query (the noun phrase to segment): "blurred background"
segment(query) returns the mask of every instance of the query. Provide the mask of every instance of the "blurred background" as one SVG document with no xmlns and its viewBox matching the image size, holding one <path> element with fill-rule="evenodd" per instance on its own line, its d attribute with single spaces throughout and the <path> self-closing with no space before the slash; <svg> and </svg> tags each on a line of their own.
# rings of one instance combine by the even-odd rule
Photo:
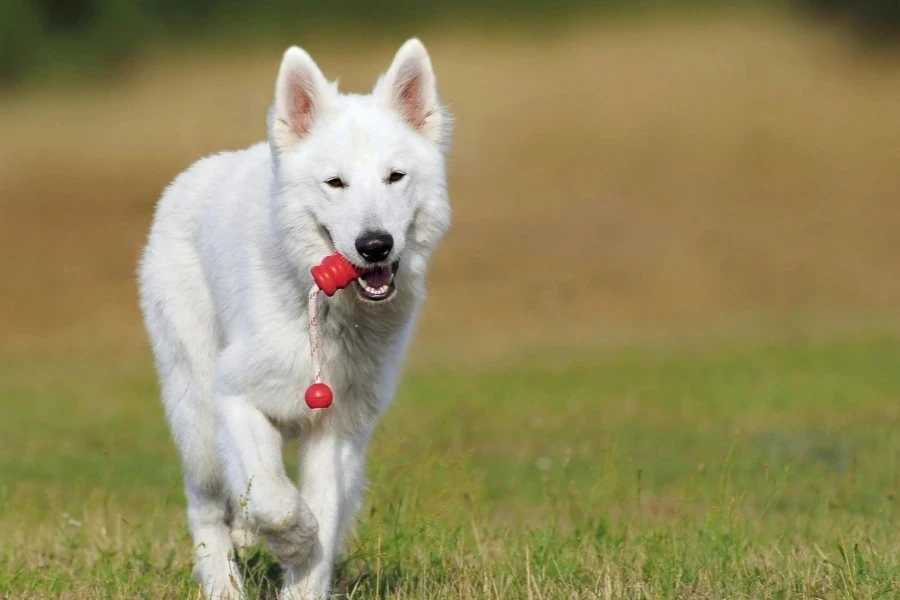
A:
<svg viewBox="0 0 900 600">
<path fill-rule="evenodd" d="M 778 3 L 585 1 L 545 2 L 236 2 L 228 0 L 4 0 L 0 5 L 0 264 L 0 329 L 4 342 L 18 348 L 44 345 L 144 347 L 135 297 L 134 268 L 159 192 L 179 171 L 204 154 L 246 146 L 265 137 L 264 120 L 281 51 L 289 44 L 303 44 L 345 91 L 367 92 L 405 36 L 420 35 L 432 53 L 443 97 L 458 119 L 450 168 L 455 227 L 437 258 L 418 346 L 499 354 L 533 345 L 587 343 L 703 331 L 794 326 L 841 327 L 894 313 L 900 301 L 900 175 L 900 69 L 892 45 L 900 26 L 900 7 L 892 0 L 808 0 L 786 5 Z"/>
<path fill-rule="evenodd" d="M 893 46 L 900 23 L 900 7 L 891 0 L 810 0 L 785 5 L 780 3 L 579 1 L 563 2 L 237 2 L 226 0 L 3 0 L 0 7 L 0 321 L 3 342 L 17 348 L 52 345 L 145 348 L 135 296 L 134 267 L 160 191 L 178 172 L 203 155 L 260 141 L 280 54 L 289 43 L 304 45 L 345 91 L 367 92 L 405 36 L 420 35 L 432 52 L 442 94 L 458 121 L 450 166 L 455 228 L 438 255 L 417 347 L 503 353 L 537 345 L 583 343 L 741 329 L 857 325 L 894 314 L 900 301 L 900 175 L 900 69 Z"/>
<path fill-rule="evenodd" d="M 671 524 L 719 505 L 732 476 L 748 527 L 727 540 L 755 539 L 766 549 L 763 564 L 791 567 L 790 552 L 800 551 L 797 573 L 820 573 L 817 551 L 858 525 L 861 539 L 891 545 L 897 524 L 900 382 L 896 370 L 900 319 L 900 4 L 896 0 L 694 1 L 564 0 L 293 1 L 183 0 L 0 0 L 0 404 L 0 597 L 36 598 L 48 589 L 88 590 L 107 582 L 125 598 L 143 597 L 148 577 L 189 585 L 190 546 L 184 532 L 178 461 L 166 431 L 136 297 L 135 268 L 160 192 L 176 174 L 204 155 L 261 141 L 281 53 L 291 43 L 303 46 L 343 91 L 367 93 L 406 37 L 419 36 L 431 53 L 442 96 L 457 120 L 449 169 L 454 228 L 437 253 L 402 395 L 376 439 L 370 503 L 361 525 L 360 557 L 383 547 L 365 535 L 394 521 L 412 488 L 423 500 L 402 517 L 424 529 L 394 530 L 398 572 L 416 566 L 432 540 L 420 532 L 445 526 L 449 536 L 522 522 L 539 527 L 562 514 L 562 528 L 595 527 L 599 541 L 614 515 L 653 537 L 655 519 Z M 616 587 L 621 550 L 602 541 L 577 553 L 587 582 L 602 565 Z M 567 538 L 545 532 L 509 547 L 510 569 Z M 635 549 L 635 581 L 650 582 L 642 561 L 652 544 Z M 773 503 L 769 474 L 793 468 Z M 810 597 L 863 597 L 834 595 L 816 579 Z M 683 568 L 682 554 L 661 552 L 659 560 Z M 738 596 L 718 590 L 701 597 L 769 597 L 757 591 Z M 37 568 L 52 569 L 43 584 L 27 578 Z M 900 582 L 900 565 L 892 565 L 884 581 Z M 686 530 L 668 549 L 694 539 Z M 885 529 L 870 532 L 874 514 Z"/>
</svg>

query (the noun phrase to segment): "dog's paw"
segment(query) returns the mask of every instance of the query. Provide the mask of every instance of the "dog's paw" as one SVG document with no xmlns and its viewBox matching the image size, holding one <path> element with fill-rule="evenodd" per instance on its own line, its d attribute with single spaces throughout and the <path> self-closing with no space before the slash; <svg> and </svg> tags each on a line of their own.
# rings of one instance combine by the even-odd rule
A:
<svg viewBox="0 0 900 600">
<path fill-rule="evenodd" d="M 304 563 L 309 557 L 318 536 L 318 523 L 315 517 L 305 504 L 300 502 L 295 510 L 278 523 L 260 523 L 258 530 L 280 562 L 285 565 L 296 565 Z"/>
<path fill-rule="evenodd" d="M 246 520 L 236 520 L 231 524 L 230 531 L 230 537 L 236 551 L 241 555 L 258 542 L 257 537 L 250 525 Z"/>
<path fill-rule="evenodd" d="M 283 587 L 278 596 L 278 600 L 328 600 L 329 595 L 313 591 L 304 592 L 300 592 L 287 587 Z"/>
<path fill-rule="evenodd" d="M 201 586 L 204 598 L 211 600 L 242 600 L 244 596 L 241 589 L 240 577 L 233 565 L 229 564 L 228 568 L 220 569 L 212 569 L 204 565 L 196 564 L 191 575 Z"/>
</svg>

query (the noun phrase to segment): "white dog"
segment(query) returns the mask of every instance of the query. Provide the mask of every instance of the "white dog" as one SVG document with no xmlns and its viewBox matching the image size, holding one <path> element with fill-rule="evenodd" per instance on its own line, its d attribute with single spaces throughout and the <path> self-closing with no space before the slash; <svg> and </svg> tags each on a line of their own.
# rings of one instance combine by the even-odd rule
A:
<svg viewBox="0 0 900 600">
<path fill-rule="evenodd" d="M 329 593 L 333 563 L 360 501 L 367 448 L 375 423 L 391 401 L 424 289 L 428 260 L 451 222 L 444 171 L 450 119 L 439 103 L 431 63 L 424 46 L 414 38 L 403 45 L 370 96 L 341 95 L 306 52 L 293 46 L 283 56 L 268 121 L 268 143 L 203 159 L 176 178 L 161 198 L 139 270 L 141 304 L 156 360 L 168 420 L 182 459 L 190 527 L 196 547 L 195 575 L 208 598 L 241 598 L 241 581 L 232 561 L 235 549 L 260 534 L 285 567 L 284 599 L 326 598 Z M 364 273 L 351 287 L 318 304 L 324 379 L 334 390 L 334 405 L 315 412 L 304 404 L 304 391 L 312 381 L 306 298 L 312 284 L 310 268 L 337 251 Z M 282 443 L 287 436 L 300 438 L 300 485 L 293 484 L 282 462 Z"/>
</svg>

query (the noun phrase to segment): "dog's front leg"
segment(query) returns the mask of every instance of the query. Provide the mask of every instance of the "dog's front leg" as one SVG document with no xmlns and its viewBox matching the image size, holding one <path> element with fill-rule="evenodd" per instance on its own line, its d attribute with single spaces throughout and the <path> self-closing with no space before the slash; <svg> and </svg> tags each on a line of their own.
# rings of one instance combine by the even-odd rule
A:
<svg viewBox="0 0 900 600">
<path fill-rule="evenodd" d="M 318 537 L 313 547 L 309 562 L 289 569 L 285 577 L 285 587 L 282 593 L 282 600 L 320 600 L 328 597 L 334 562 L 338 556 L 343 538 L 352 522 L 358 508 L 365 477 L 365 455 L 368 444 L 368 434 L 355 436 L 325 432 L 315 432 L 300 442 L 300 465 L 301 495 L 314 514 L 319 524 Z"/>
<path fill-rule="evenodd" d="M 317 534 L 317 521 L 286 474 L 282 458 L 282 436 L 261 411 L 243 396 L 228 396 L 216 399 L 220 418 L 219 443 L 230 489 L 236 501 L 237 510 L 245 511 L 250 522 L 262 535 L 280 561 L 287 566 L 302 563 L 308 558 Z"/>
</svg>

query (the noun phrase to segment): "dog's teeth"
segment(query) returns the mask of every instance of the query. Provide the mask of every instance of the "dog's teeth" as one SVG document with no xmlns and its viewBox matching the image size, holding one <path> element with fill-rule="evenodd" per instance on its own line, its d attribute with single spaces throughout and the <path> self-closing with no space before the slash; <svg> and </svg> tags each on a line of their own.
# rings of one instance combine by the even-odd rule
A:
<svg viewBox="0 0 900 600">
<path fill-rule="evenodd" d="M 370 285 L 364 277 L 357 278 L 357 282 L 366 294 L 374 298 L 382 297 L 387 295 L 390 292 L 394 277 L 392 272 L 389 282 L 377 288 Z"/>
</svg>

